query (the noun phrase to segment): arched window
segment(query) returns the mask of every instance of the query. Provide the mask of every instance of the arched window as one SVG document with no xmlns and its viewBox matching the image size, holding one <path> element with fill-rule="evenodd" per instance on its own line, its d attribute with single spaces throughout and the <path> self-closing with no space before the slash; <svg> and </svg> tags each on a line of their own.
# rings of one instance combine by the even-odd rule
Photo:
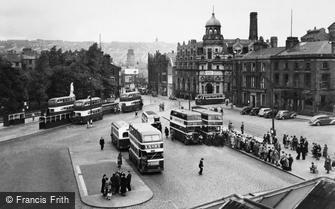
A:
<svg viewBox="0 0 335 209">
<path fill-rule="evenodd" d="M 217 30 L 215 28 L 214 30 L 214 34 L 217 34 Z"/>
<path fill-rule="evenodd" d="M 183 77 L 182 82 L 182 90 L 185 91 L 185 79 Z"/>
<path fill-rule="evenodd" d="M 212 34 L 213 33 L 212 29 L 209 29 L 209 34 Z"/>
<path fill-rule="evenodd" d="M 190 79 L 188 79 L 187 82 L 187 90 L 190 91 L 190 87 L 191 87 L 190 83 Z"/>
</svg>

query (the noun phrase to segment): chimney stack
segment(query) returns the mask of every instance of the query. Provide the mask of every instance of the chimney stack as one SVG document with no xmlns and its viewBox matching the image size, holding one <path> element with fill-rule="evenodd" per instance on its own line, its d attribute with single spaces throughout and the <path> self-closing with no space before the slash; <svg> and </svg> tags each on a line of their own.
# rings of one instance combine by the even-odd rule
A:
<svg viewBox="0 0 335 209">
<path fill-rule="evenodd" d="M 250 18 L 249 35 L 249 40 L 256 41 L 254 40 L 258 40 L 258 34 L 257 17 L 257 12 L 251 12 L 250 14 Z"/>
<path fill-rule="evenodd" d="M 271 38 L 270 36 L 270 42 L 271 48 L 275 48 L 278 47 L 278 38 L 276 36 L 272 36 Z"/>
<path fill-rule="evenodd" d="M 286 49 L 288 49 L 292 48 L 297 44 L 299 43 L 298 37 L 287 37 L 286 44 Z"/>
</svg>

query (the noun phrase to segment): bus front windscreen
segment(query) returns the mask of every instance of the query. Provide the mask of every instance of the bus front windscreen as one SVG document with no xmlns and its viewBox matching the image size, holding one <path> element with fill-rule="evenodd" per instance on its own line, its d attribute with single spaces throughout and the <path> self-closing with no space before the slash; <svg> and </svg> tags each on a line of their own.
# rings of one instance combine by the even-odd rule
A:
<svg viewBox="0 0 335 209">
<path fill-rule="evenodd" d="M 158 135 L 145 135 L 143 138 L 143 142 L 147 142 L 160 141 L 160 136 Z"/>
</svg>

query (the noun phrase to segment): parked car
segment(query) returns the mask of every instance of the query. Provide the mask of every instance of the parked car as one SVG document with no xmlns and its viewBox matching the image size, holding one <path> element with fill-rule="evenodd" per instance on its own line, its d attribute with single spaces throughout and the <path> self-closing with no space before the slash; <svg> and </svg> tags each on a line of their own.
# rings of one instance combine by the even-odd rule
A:
<svg viewBox="0 0 335 209">
<path fill-rule="evenodd" d="M 177 99 L 174 95 L 170 95 L 169 98 L 171 100 L 176 100 Z"/>
<path fill-rule="evenodd" d="M 278 113 L 277 113 L 275 118 L 280 120 L 281 119 L 289 119 L 296 118 L 297 114 L 297 113 L 293 111 L 283 110 L 279 110 Z"/>
<path fill-rule="evenodd" d="M 271 108 L 261 108 L 258 113 L 258 116 L 263 117 L 265 113 L 271 111 Z"/>
<path fill-rule="evenodd" d="M 335 125 L 335 117 L 332 117 L 328 115 L 317 115 L 313 117 L 312 117 L 309 122 L 309 124 L 313 126 L 314 125 L 318 126 L 325 125 Z"/>
<path fill-rule="evenodd" d="M 247 106 L 245 108 L 244 106 L 240 113 L 242 115 L 249 114 L 253 107 Z"/>
<path fill-rule="evenodd" d="M 278 111 L 279 110 L 273 109 L 269 110 L 271 111 L 267 111 L 265 112 L 263 117 L 268 118 L 270 118 L 275 117 Z"/>
<path fill-rule="evenodd" d="M 256 107 L 252 108 L 249 114 L 249 115 L 253 115 L 253 116 L 258 114 L 258 113 L 261 108 L 259 107 Z"/>
</svg>

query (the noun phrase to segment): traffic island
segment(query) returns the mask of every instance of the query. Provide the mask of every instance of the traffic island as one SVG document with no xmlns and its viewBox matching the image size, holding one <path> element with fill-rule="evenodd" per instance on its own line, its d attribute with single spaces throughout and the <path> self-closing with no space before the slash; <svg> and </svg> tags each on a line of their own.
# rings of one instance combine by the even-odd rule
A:
<svg viewBox="0 0 335 209">
<path fill-rule="evenodd" d="M 127 173 L 128 170 L 131 171 L 132 177 L 131 183 L 132 189 L 131 191 L 127 191 L 126 196 L 122 196 L 118 194 L 112 196 L 111 200 L 108 200 L 103 197 L 101 191 L 101 181 L 103 174 L 106 174 L 109 179 L 114 172 L 118 171 L 117 164 L 112 161 L 101 160 L 95 163 L 81 164 L 76 164 L 77 161 L 72 158 L 72 162 L 74 169 L 74 173 L 76 178 L 81 199 L 84 203 L 88 205 L 93 207 L 104 208 L 117 208 L 128 207 L 136 205 L 141 204 L 148 201 L 153 197 L 153 193 L 150 188 L 146 185 L 133 169 L 123 160 L 124 164 L 122 166 L 121 171 Z"/>
</svg>

